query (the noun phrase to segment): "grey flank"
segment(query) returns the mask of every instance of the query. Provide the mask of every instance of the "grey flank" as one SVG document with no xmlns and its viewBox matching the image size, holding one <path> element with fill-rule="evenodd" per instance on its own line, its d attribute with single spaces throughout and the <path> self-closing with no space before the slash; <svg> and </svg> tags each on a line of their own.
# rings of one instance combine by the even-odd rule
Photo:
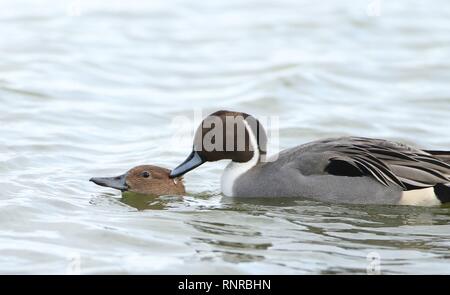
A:
<svg viewBox="0 0 450 295">
<path fill-rule="evenodd" d="M 259 197 L 304 197 L 323 201 L 368 204 L 396 204 L 400 200 L 403 191 L 421 189 L 450 183 L 450 166 L 446 161 L 449 153 L 443 152 L 436 154 L 399 143 L 385 140 L 356 137 L 343 137 L 316 141 L 283 151 L 278 156 L 276 160 L 258 164 L 240 177 L 234 184 L 233 190 L 236 197 L 242 196 Z"/>
</svg>

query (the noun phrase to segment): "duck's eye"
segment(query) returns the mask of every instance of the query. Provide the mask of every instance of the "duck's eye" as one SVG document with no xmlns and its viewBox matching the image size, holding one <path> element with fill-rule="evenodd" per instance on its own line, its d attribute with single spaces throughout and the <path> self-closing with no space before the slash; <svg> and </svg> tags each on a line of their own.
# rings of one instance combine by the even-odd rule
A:
<svg viewBox="0 0 450 295">
<path fill-rule="evenodd" d="M 141 176 L 145 178 L 149 178 L 150 177 L 150 173 L 146 171 L 141 174 Z"/>
</svg>

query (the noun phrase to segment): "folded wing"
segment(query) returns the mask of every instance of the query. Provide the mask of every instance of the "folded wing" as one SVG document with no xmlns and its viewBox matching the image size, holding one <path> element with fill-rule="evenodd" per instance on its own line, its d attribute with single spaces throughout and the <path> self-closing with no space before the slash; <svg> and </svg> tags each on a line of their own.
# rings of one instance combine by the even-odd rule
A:
<svg viewBox="0 0 450 295">
<path fill-rule="evenodd" d="M 332 142 L 327 141 L 325 151 L 330 154 L 329 162 L 325 169 L 327 173 L 335 175 L 348 176 L 360 176 L 369 175 L 387 187 L 392 184 L 400 186 L 404 190 L 411 190 L 423 188 L 432 187 L 438 184 L 445 184 L 450 183 L 450 164 L 445 162 L 444 159 L 425 151 L 419 150 L 403 144 L 384 140 L 352 137 Z"/>
</svg>

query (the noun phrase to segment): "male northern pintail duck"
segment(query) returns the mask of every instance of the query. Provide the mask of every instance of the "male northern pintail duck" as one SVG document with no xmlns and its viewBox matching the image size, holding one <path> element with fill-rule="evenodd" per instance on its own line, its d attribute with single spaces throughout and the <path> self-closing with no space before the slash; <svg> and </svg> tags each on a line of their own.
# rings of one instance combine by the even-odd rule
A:
<svg viewBox="0 0 450 295">
<path fill-rule="evenodd" d="M 185 161 L 170 173 L 170 177 L 178 177 L 206 162 L 210 162 L 227 159 L 231 161 L 223 173 L 221 183 L 222 193 L 227 196 L 236 197 L 302 197 L 330 202 L 369 204 L 392 204 L 430 206 L 450 202 L 450 152 L 421 150 L 404 144 L 385 140 L 359 137 L 343 137 L 316 141 L 288 149 L 270 158 L 266 157 L 267 138 L 265 130 L 258 120 L 246 113 L 220 111 L 207 116 L 195 134 L 193 151 Z"/>
<path fill-rule="evenodd" d="M 115 177 L 104 177 L 92 178 L 89 180 L 95 183 L 95 184 L 120 190 L 123 192 L 127 191 L 145 195 L 152 195 L 156 196 L 169 195 L 185 195 L 185 188 L 181 178 L 170 178 L 169 176 L 170 170 L 156 166 L 150 165 L 141 165 L 143 166 L 138 166 L 130 170 L 125 174 Z"/>
</svg>

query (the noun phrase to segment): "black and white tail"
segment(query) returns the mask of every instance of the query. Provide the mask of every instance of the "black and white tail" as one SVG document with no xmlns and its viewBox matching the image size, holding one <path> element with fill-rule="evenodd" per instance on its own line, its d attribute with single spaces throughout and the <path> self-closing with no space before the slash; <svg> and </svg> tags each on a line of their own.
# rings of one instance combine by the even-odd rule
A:
<svg viewBox="0 0 450 295">
<path fill-rule="evenodd" d="M 434 188 L 434 192 L 437 198 L 443 203 L 450 203 L 450 183 L 446 184 L 437 184 Z M 438 159 L 448 164 L 450 164 L 450 151 L 425 151 L 428 153 L 432 155 Z"/>
</svg>

